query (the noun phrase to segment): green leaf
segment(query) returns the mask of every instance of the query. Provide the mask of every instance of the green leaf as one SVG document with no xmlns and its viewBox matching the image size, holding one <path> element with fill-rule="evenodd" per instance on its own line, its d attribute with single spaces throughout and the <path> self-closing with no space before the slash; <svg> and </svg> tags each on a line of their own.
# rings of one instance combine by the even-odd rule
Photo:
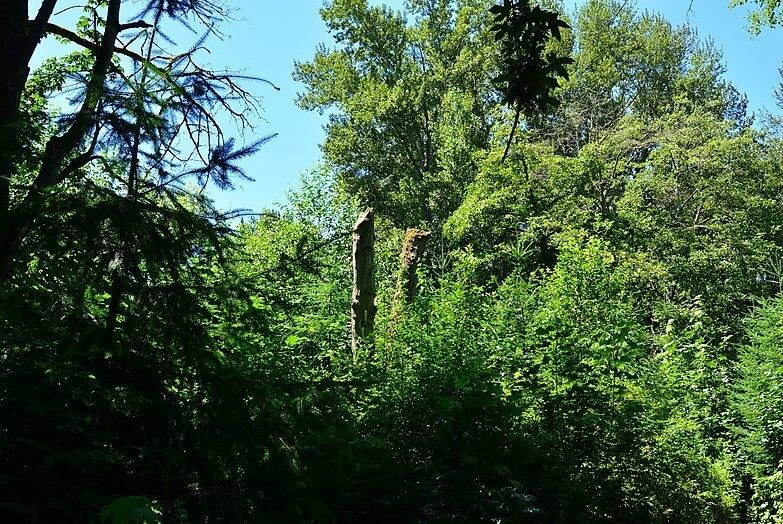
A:
<svg viewBox="0 0 783 524">
<path fill-rule="evenodd" d="M 161 522 L 161 513 L 148 498 L 141 496 L 129 496 L 119 498 L 102 509 L 100 516 L 101 520 L 108 524 L 157 524 Z"/>
</svg>

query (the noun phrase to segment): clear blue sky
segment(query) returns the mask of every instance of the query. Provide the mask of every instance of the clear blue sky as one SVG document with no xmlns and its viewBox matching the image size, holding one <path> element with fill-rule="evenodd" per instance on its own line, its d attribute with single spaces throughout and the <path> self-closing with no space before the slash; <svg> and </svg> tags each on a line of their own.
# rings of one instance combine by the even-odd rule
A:
<svg viewBox="0 0 783 524">
<path fill-rule="evenodd" d="M 284 201 L 286 189 L 297 187 L 301 173 L 315 166 L 319 160 L 325 117 L 298 109 L 295 104 L 296 94 L 304 88 L 291 79 L 294 61 L 306 61 L 312 57 L 319 42 L 332 44 L 318 13 L 323 0 L 298 0 L 291 2 L 264 0 L 232 0 L 240 9 L 235 16 L 240 20 L 222 27 L 227 36 L 223 42 L 213 39 L 208 42 L 209 53 L 200 58 L 216 68 L 226 67 L 270 80 L 282 89 L 278 92 L 263 84 L 256 84 L 251 87 L 261 97 L 264 108 L 263 119 L 256 122 L 255 137 L 279 132 L 278 137 L 263 147 L 259 154 L 243 163 L 245 170 L 256 182 L 241 182 L 235 191 L 210 193 L 220 209 L 246 208 L 257 211 Z M 754 38 L 746 31 L 745 11 L 741 8 L 729 10 L 725 0 L 636 0 L 637 9 L 660 12 L 675 25 L 686 23 L 697 29 L 701 38 L 712 38 L 717 46 L 723 50 L 727 71 L 725 77 L 749 97 L 751 111 L 776 110 L 772 95 L 779 82 L 778 67 L 783 59 L 783 29 L 765 29 L 760 36 Z M 573 11 L 580 2 L 576 0 L 565 0 L 566 8 Z M 401 7 L 404 0 L 386 0 L 387 5 Z M 190 46 L 190 37 L 184 38 L 178 44 Z M 382 0 L 370 0 L 379 5 Z M 253 140 L 253 133 L 246 140 Z"/>
</svg>

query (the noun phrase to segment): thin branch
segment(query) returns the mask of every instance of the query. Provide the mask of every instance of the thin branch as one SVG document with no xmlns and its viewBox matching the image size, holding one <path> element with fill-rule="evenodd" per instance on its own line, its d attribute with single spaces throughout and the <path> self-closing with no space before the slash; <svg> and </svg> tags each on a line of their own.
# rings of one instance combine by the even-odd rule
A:
<svg viewBox="0 0 783 524">
<path fill-rule="evenodd" d="M 513 124 L 512 123 L 512 128 L 509 135 L 506 146 L 500 163 L 502 164 L 505 160 L 509 152 L 510 146 L 514 136 L 516 129 L 518 125 L 519 119 L 521 112 L 521 108 L 518 104 L 516 111 Z"/>
<path fill-rule="evenodd" d="M 121 24 L 119 26 L 119 31 L 121 32 L 130 29 L 148 29 L 153 27 L 153 25 L 147 22 L 142 20 L 138 20 L 133 22 Z"/>
</svg>

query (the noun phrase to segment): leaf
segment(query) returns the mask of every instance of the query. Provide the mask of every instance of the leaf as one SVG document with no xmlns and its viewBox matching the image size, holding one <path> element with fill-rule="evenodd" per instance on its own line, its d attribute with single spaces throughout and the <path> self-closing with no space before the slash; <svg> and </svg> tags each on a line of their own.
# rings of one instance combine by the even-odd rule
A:
<svg viewBox="0 0 783 524">
<path fill-rule="evenodd" d="M 103 508 L 100 515 L 101 521 L 111 524 L 156 524 L 161 522 L 161 513 L 148 498 L 141 496 L 129 496 L 119 498 Z"/>
</svg>

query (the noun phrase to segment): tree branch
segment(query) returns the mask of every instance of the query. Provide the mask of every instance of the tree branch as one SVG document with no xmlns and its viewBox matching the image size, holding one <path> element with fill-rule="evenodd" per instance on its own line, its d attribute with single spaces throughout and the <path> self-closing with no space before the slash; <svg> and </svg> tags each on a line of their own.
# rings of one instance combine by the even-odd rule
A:
<svg viewBox="0 0 783 524">
<path fill-rule="evenodd" d="M 57 0 L 44 0 L 41 5 L 35 19 L 31 23 L 27 34 L 25 40 L 20 59 L 27 65 L 30 61 L 35 50 L 45 32 L 46 27 L 55 7 Z"/>
<path fill-rule="evenodd" d="M 521 108 L 518 104 L 517 106 L 512 127 L 510 132 L 503 155 L 500 162 L 502 164 L 505 160 L 509 152 L 510 147 L 516 130 L 519 122 L 519 118 L 521 113 Z"/>
<path fill-rule="evenodd" d="M 101 46 L 80 36 L 76 33 L 70 30 L 52 23 L 46 23 L 44 32 L 58 35 L 84 48 L 97 53 Z M 138 61 L 146 62 L 146 59 L 141 55 L 135 52 L 122 47 L 114 46 L 112 52 L 126 56 Z M 131 27 L 151 27 L 149 23 L 143 22 L 144 25 L 139 25 L 139 23 L 131 24 L 120 24 L 118 32 Z"/>
<path fill-rule="evenodd" d="M 36 187 L 45 187 L 51 185 L 56 181 L 58 172 L 65 157 L 75 149 L 94 122 L 96 109 L 103 93 L 106 75 L 111 63 L 111 59 L 114 53 L 114 45 L 120 30 L 119 16 L 121 0 L 109 0 L 105 28 L 99 47 L 95 51 L 95 61 L 86 87 L 85 98 L 70 127 L 63 134 L 53 137 L 47 142 L 40 169 L 35 181 Z"/>
</svg>

